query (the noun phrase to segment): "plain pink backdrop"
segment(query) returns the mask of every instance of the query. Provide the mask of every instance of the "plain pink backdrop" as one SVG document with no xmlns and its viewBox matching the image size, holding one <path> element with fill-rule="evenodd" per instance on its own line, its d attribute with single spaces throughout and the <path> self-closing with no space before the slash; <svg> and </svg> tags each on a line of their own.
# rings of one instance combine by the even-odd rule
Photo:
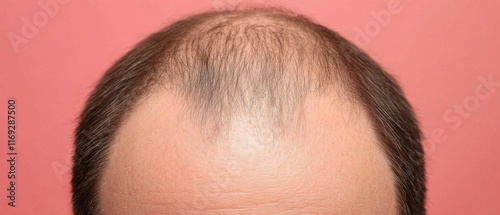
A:
<svg viewBox="0 0 500 215">
<path fill-rule="evenodd" d="M 472 1 L 442 0 L 337 0 L 327 1 L 285 0 L 279 1 L 252 1 L 288 8 L 304 14 L 337 31 L 363 48 L 400 81 L 420 120 L 426 139 L 428 183 L 428 211 L 430 215 L 454 214 L 500 215 L 500 85 L 500 12 L 500 2 L 493 0 Z M 32 0 L 28 1 L 2 0 L 0 6 L 0 214 L 71 214 L 70 197 L 70 178 L 72 135 L 76 120 L 91 89 L 102 74 L 118 58 L 132 48 L 134 44 L 169 23 L 192 13 L 247 2 L 234 0 L 135 1 L 61 0 L 47 9 L 43 5 L 56 0 Z M 7 101 L 10 97 L 17 99 L 18 118 L 17 199 L 15 209 L 7 206 L 7 126 Z M 483 82 L 489 79 L 498 83 L 494 86 L 485 86 Z M 465 110 L 461 113 L 457 112 L 460 108 Z"/>
</svg>

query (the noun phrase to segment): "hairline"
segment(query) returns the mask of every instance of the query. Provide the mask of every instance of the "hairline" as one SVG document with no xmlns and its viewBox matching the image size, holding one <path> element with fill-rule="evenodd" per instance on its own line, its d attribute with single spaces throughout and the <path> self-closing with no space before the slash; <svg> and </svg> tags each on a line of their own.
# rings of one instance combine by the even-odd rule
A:
<svg viewBox="0 0 500 215">
<path fill-rule="evenodd" d="M 164 47 L 160 48 L 156 48 L 153 53 L 148 53 L 146 49 L 146 53 L 151 54 L 152 58 L 147 62 L 142 62 L 144 67 L 149 69 L 150 74 L 142 77 L 143 82 L 141 83 L 134 82 L 138 91 L 130 95 L 130 100 L 125 101 L 121 104 L 123 108 L 120 109 L 120 112 L 116 113 L 117 119 L 114 119 L 119 122 L 119 125 L 115 125 L 114 130 L 108 133 L 108 140 L 105 146 L 106 150 L 104 151 L 108 151 L 113 139 L 116 132 L 113 132 L 120 128 L 122 124 L 126 122 L 127 115 L 131 113 L 130 109 L 133 109 L 133 106 L 137 104 L 137 100 L 143 98 L 154 89 L 158 89 L 152 86 L 165 86 L 165 79 L 168 83 L 169 80 L 168 77 L 163 76 L 166 74 L 160 73 L 159 67 L 164 66 L 164 62 L 158 61 L 164 53 L 167 43 L 163 43 Z M 398 167 L 394 163 L 398 161 L 392 160 L 394 158 L 389 153 L 386 144 L 392 137 L 390 135 L 386 135 L 386 133 L 390 133 L 392 131 L 383 131 L 377 130 L 377 123 L 379 119 L 374 119 L 373 116 L 378 116 L 372 112 L 375 112 L 366 107 L 367 103 L 370 102 L 363 99 L 364 97 L 358 95 L 357 93 L 363 92 L 363 89 L 352 89 L 350 86 L 353 84 L 348 84 L 352 81 L 357 81 L 361 80 L 362 83 L 362 77 L 355 77 L 357 74 L 349 73 L 348 68 L 346 71 L 340 70 L 336 70 L 342 72 L 347 72 L 344 77 L 348 77 L 342 80 L 345 84 L 347 88 L 347 93 L 354 93 L 358 98 L 355 99 L 355 101 L 360 102 L 364 107 L 368 113 L 371 122 L 373 122 L 373 129 L 376 130 L 379 135 L 378 142 L 381 142 L 381 146 L 386 153 L 384 153 L 388 160 L 391 165 L 391 172 L 394 176 L 396 181 L 397 197 L 399 204 L 398 208 L 402 214 L 404 210 L 409 210 L 405 208 L 399 208 L 403 203 L 401 202 L 403 197 L 404 193 L 400 193 L 402 188 L 398 181 L 402 180 L 400 179 L 396 173 Z M 152 36 L 147 40 L 142 42 L 138 47 L 148 48 L 148 44 L 155 40 L 155 36 L 160 38 L 166 35 L 162 35 L 163 31 L 170 31 L 180 25 L 194 19 L 206 16 L 218 16 L 223 15 L 229 13 L 248 13 L 253 11 L 251 10 L 247 11 L 235 11 L 217 12 L 207 13 L 196 15 L 169 26 L 164 30 L 157 33 Z M 325 32 L 332 33 L 333 36 L 338 36 L 333 32 L 328 29 L 310 22 L 311 23 L 304 21 L 308 19 L 301 17 L 296 17 L 280 10 L 282 12 L 278 12 L 279 16 L 285 16 L 281 18 L 287 19 L 292 18 L 292 20 L 300 20 L 299 24 L 303 26 L 307 26 L 309 28 L 313 26 L 316 28 L 324 28 Z M 117 64 L 108 71 L 120 70 L 119 66 L 130 69 L 130 67 L 139 66 L 137 65 L 121 65 Z M 341 40 L 341 37 L 335 38 L 324 38 L 332 35 L 318 35 L 322 36 L 315 39 L 324 40 L 329 43 L 328 39 L 332 40 Z M 109 157 L 107 152 L 100 154 L 102 156 L 100 160 L 104 162 Z M 348 48 L 346 47 L 331 47 L 336 52 L 343 48 Z M 127 56 L 134 55 L 135 48 L 132 52 L 128 54 L 121 60 L 126 60 Z M 85 133 L 85 128 L 79 127 L 79 130 L 84 132 L 79 132 L 80 136 Z M 339 61 L 343 64 L 346 59 L 342 59 L 343 55 L 339 55 Z M 349 51 L 358 50 L 361 54 L 363 53 L 354 47 L 353 49 L 344 49 Z M 98 196 L 93 197 L 97 199 L 96 203 L 99 204 L 100 201 Z M 94 180 L 99 184 L 100 182 L 99 177 Z M 361 82 L 354 86 L 364 86 Z M 319 85 L 329 85 L 323 82 Z M 184 29 L 185 33 L 189 31 L 189 29 Z M 198 23 L 196 24 L 200 25 L 205 23 L 204 22 Z M 105 82 L 106 78 L 103 78 L 103 82 L 101 84 Z M 197 99 L 193 99 L 190 101 L 198 101 Z M 323 81 L 323 79 L 319 78 L 318 81 Z M 380 133 L 383 133 L 382 137 L 380 137 Z M 103 163 L 99 166 L 105 166 Z M 102 170 L 100 171 L 100 175 L 102 175 Z M 82 117 L 86 114 L 82 113 Z M 172 41 L 173 44 L 177 41 Z M 262 10 L 261 8 L 256 10 Z M 273 15 L 277 15 L 274 12 Z M 131 89 L 134 87 L 130 87 Z M 310 30 L 312 29 L 305 29 Z"/>
</svg>

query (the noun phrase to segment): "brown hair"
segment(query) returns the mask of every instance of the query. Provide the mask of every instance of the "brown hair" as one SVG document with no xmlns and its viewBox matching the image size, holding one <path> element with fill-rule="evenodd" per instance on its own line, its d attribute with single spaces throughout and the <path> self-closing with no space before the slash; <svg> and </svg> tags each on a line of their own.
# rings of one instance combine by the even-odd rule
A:
<svg viewBox="0 0 500 215">
<path fill-rule="evenodd" d="M 201 13 L 177 22 L 148 37 L 114 64 L 106 73 L 90 96 L 82 113 L 75 134 L 75 148 L 72 184 L 73 198 L 73 207 L 75 214 L 100 214 L 99 185 L 111 144 L 116 131 L 125 120 L 136 102 L 154 89 L 161 87 L 180 92 L 191 104 L 194 116 L 204 121 L 210 118 L 215 121 L 229 117 L 240 106 L 244 106 L 246 89 L 250 88 L 252 96 L 265 99 L 273 116 L 278 114 L 277 123 L 282 122 L 296 109 L 310 90 L 325 92 L 333 85 L 342 85 L 348 94 L 367 111 L 391 166 L 396 183 L 400 214 L 410 215 L 425 214 L 425 182 L 424 157 L 421 142 L 421 134 L 411 107 L 394 79 L 358 48 L 335 32 L 300 15 L 274 8 L 257 8 Z"/>
</svg>

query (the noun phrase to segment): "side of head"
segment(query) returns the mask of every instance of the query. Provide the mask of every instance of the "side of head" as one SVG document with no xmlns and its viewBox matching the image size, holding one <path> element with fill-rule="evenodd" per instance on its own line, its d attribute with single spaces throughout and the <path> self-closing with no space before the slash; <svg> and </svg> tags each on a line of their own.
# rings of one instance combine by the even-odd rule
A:
<svg viewBox="0 0 500 215">
<path fill-rule="evenodd" d="M 250 213 L 395 214 L 425 214 L 425 174 L 420 132 L 412 110 L 396 82 L 363 52 L 336 33 L 301 16 L 283 10 L 259 8 L 205 13 L 192 16 L 177 22 L 150 36 L 123 57 L 108 70 L 88 100 L 75 133 L 75 149 L 73 173 L 73 207 L 76 214 L 173 213 L 205 214 L 212 213 L 244 214 Z"/>
</svg>

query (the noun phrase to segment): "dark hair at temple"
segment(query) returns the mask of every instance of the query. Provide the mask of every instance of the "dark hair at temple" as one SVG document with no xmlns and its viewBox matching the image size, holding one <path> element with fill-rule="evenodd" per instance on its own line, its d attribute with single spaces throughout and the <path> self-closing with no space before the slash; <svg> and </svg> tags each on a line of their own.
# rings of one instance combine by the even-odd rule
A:
<svg viewBox="0 0 500 215">
<path fill-rule="evenodd" d="M 254 101 L 264 101 L 277 126 L 284 123 L 300 106 L 307 94 L 313 92 L 327 94 L 333 85 L 341 86 L 353 101 L 361 105 L 368 114 L 384 151 L 390 163 L 396 183 L 399 213 L 403 215 L 425 215 L 425 184 L 424 157 L 421 142 L 421 134 L 412 109 L 395 80 L 376 63 L 355 46 L 335 32 L 300 15 L 274 8 L 256 8 L 202 13 L 179 21 L 148 37 L 114 64 L 106 73 L 90 96 L 82 113 L 75 134 L 75 148 L 72 184 L 73 198 L 73 207 L 75 214 L 100 214 L 100 199 L 99 191 L 100 179 L 107 162 L 107 156 L 117 130 L 126 120 L 137 101 L 152 91 L 161 89 L 174 91 L 185 97 L 191 107 L 193 117 L 203 122 L 209 120 L 222 122 L 240 108 L 250 105 L 245 97 L 249 93 Z"/>
</svg>

